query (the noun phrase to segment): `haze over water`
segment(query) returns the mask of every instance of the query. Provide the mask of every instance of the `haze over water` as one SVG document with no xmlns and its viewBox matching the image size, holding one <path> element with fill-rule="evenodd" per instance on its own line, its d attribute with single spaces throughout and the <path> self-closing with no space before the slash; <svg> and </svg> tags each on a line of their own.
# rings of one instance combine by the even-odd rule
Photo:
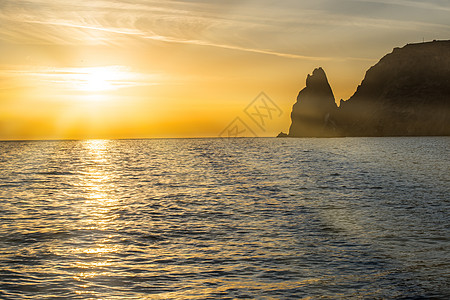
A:
<svg viewBox="0 0 450 300">
<path fill-rule="evenodd" d="M 450 220 L 449 213 L 450 176 L 449 137 L 424 137 L 418 138 L 264 139 L 230 139 L 90 140 L 84 141 L 0 142 L 0 299 L 19 299 L 69 298 L 74 299 L 147 299 L 316 298 L 445 298 L 450 296 L 449 273 Z"/>
</svg>

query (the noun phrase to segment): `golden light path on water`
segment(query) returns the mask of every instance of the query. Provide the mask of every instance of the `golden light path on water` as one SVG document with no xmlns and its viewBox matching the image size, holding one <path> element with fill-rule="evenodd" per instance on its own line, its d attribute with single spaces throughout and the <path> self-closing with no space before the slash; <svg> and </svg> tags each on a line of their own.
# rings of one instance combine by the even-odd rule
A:
<svg viewBox="0 0 450 300">
<path fill-rule="evenodd" d="M 111 191 L 114 191 L 115 187 L 111 180 L 111 176 L 106 167 L 110 164 L 107 153 L 108 149 L 108 140 L 87 140 L 82 142 L 82 147 L 86 149 L 89 163 L 88 168 L 80 177 L 80 185 L 85 191 L 87 196 L 85 201 L 80 203 L 78 209 L 80 214 L 84 216 L 79 225 L 81 229 L 88 230 L 107 231 L 116 217 L 107 214 L 118 205 L 119 201 Z M 89 260 L 79 262 L 74 266 L 82 270 L 73 276 L 75 280 L 89 280 L 99 276 L 107 276 L 111 273 L 107 271 L 98 271 L 110 267 L 112 263 L 105 255 L 112 254 L 120 252 L 122 247 L 112 242 L 113 235 L 109 235 L 87 247 L 77 248 L 72 249 L 73 254 L 77 256 L 83 254 L 93 258 Z M 75 292 L 80 295 L 93 292 L 81 289 Z M 88 288 L 90 285 L 80 285 L 80 288 Z"/>
</svg>

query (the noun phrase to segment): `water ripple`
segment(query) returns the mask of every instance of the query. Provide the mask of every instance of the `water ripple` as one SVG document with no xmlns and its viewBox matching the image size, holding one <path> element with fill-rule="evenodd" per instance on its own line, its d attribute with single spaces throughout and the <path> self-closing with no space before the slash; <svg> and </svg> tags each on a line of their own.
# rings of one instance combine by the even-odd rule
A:
<svg viewBox="0 0 450 300">
<path fill-rule="evenodd" d="M 262 139 L 116 140 L 35 142 L 0 142 L 0 299 L 219 299 L 254 298 L 264 299 L 321 298 L 327 299 L 450 298 L 449 272 L 450 226 L 449 209 L 450 179 L 449 138 L 427 138 Z"/>
</svg>

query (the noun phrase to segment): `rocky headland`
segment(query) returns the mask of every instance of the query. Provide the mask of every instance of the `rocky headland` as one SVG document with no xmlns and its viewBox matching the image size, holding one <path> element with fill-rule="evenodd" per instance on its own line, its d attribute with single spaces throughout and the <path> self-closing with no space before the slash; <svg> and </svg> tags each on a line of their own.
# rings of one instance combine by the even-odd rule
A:
<svg viewBox="0 0 450 300">
<path fill-rule="evenodd" d="M 305 88 L 301 90 L 293 107 L 291 115 L 292 124 L 286 137 L 328 137 L 351 136 L 405 136 L 450 135 L 450 41 L 434 41 L 417 44 L 409 44 L 401 48 L 396 48 L 384 57 L 367 71 L 365 77 L 354 93 L 348 100 L 340 102 L 340 108 L 336 104 L 335 99 L 324 70 L 320 68 L 315 69 L 312 74 L 307 76 Z"/>
</svg>

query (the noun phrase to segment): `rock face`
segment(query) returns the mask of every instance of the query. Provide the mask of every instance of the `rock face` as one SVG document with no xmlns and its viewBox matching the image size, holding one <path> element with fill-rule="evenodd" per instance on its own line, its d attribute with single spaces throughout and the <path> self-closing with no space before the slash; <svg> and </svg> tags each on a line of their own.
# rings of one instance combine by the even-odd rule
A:
<svg viewBox="0 0 450 300">
<path fill-rule="evenodd" d="M 291 115 L 292 123 L 289 132 L 289 136 L 316 137 L 320 137 L 335 136 L 335 126 L 332 117 L 335 113 L 337 108 L 332 90 L 329 84 L 325 72 L 321 67 L 313 71 L 312 75 L 308 75 L 306 81 L 306 87 L 302 90 L 301 90 L 293 107 Z"/>
<path fill-rule="evenodd" d="M 397 136 L 450 135 L 450 41 L 435 41 L 418 44 L 409 44 L 401 48 L 396 48 L 367 71 L 364 79 L 352 97 L 346 101 L 341 102 L 341 106 L 337 109 L 333 108 L 329 101 L 335 101 L 323 71 L 320 76 L 322 88 L 308 88 L 308 79 L 315 77 L 315 73 L 307 78 L 307 87 L 300 93 L 291 115 L 292 123 L 289 136 L 293 137 L 324 136 Z M 313 106 L 316 118 L 310 119 L 304 117 L 309 114 Z M 323 117 L 325 113 L 326 118 L 319 122 L 319 116 Z M 309 104 L 312 100 L 317 104 Z"/>
</svg>

